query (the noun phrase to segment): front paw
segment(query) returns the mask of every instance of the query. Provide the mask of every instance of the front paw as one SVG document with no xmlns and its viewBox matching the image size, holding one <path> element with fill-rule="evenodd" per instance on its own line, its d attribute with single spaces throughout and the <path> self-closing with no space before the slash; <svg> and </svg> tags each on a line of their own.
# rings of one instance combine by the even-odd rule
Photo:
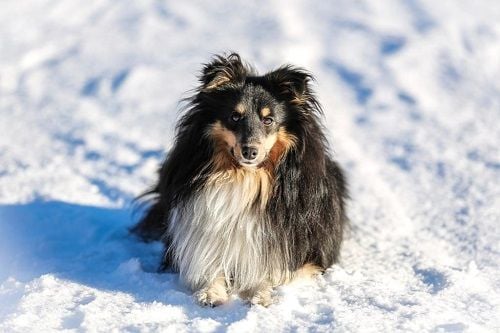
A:
<svg viewBox="0 0 500 333">
<path fill-rule="evenodd" d="M 208 306 L 213 307 L 218 306 L 224 303 L 228 300 L 228 296 L 226 288 L 222 288 L 215 286 L 210 286 L 212 287 L 207 287 L 200 290 L 195 294 L 195 296 L 199 304 L 203 306 Z"/>
<path fill-rule="evenodd" d="M 270 287 L 265 287 L 257 290 L 251 291 L 247 291 L 240 294 L 240 297 L 245 298 L 249 304 L 253 305 L 260 305 L 266 307 L 267 307 L 274 303 L 274 299 L 272 295 L 273 289 Z"/>
</svg>

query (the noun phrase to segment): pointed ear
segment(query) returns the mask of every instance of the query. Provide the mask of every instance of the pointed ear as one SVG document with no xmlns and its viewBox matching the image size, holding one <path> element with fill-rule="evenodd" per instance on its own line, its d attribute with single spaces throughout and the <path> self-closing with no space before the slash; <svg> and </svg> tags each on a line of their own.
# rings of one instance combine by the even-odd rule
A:
<svg viewBox="0 0 500 333">
<path fill-rule="evenodd" d="M 243 64 L 239 55 L 235 53 L 233 53 L 228 56 L 224 56 L 218 55 L 213 58 L 212 61 L 204 66 L 200 78 L 202 84 L 201 91 L 207 92 L 224 88 L 228 86 L 244 82 L 245 78 L 250 70 Z"/>
<path fill-rule="evenodd" d="M 314 79 L 311 74 L 304 70 L 290 65 L 281 67 L 274 71 L 267 74 L 266 77 L 270 82 L 276 92 L 290 101 L 299 104 L 305 104 L 311 96 L 311 90 L 309 86 L 309 82 Z"/>
</svg>

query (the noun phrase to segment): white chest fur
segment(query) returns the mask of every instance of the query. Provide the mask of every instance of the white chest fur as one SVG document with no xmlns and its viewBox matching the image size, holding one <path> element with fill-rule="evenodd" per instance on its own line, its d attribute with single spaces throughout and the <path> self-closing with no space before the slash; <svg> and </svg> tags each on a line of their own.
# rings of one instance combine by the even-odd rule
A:
<svg viewBox="0 0 500 333">
<path fill-rule="evenodd" d="M 273 280 L 280 275 L 280 260 L 278 253 L 270 250 L 272 246 L 269 242 L 269 222 L 263 212 L 270 192 L 269 174 L 261 170 L 234 170 L 218 174 L 212 178 L 202 190 L 183 206 L 177 208 L 170 224 L 169 232 L 172 239 L 171 249 L 182 278 L 188 286 L 194 289 L 202 288 L 217 278 L 223 276 L 231 287 L 236 290 L 252 289 L 265 281 Z"/>
</svg>

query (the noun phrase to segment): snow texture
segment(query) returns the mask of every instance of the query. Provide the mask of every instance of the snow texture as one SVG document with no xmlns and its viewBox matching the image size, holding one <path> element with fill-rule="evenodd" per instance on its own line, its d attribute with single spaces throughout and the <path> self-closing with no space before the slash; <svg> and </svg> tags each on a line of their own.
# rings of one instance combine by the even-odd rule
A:
<svg viewBox="0 0 500 333">
<path fill-rule="evenodd" d="M 500 4 L 496 1 L 449 0 L 323 1 L 217 1 L 6 0 L 0 3 L 0 332 L 64 331 L 267 332 L 500 332 Z M 156 273 L 162 245 L 140 243 L 126 232 L 138 217 L 132 214 L 131 199 L 154 182 L 156 169 L 171 146 L 179 99 L 196 86 L 196 71 L 216 52 L 236 50 L 263 72 L 288 62 L 310 69 L 317 77 L 316 89 L 325 110 L 325 122 L 335 155 L 348 172 L 352 199 L 348 205 L 352 227 L 343 246 L 342 260 L 316 282 L 280 287 L 276 295 L 281 300 L 268 308 L 248 306 L 238 299 L 215 309 L 199 307 L 174 273 Z"/>
</svg>

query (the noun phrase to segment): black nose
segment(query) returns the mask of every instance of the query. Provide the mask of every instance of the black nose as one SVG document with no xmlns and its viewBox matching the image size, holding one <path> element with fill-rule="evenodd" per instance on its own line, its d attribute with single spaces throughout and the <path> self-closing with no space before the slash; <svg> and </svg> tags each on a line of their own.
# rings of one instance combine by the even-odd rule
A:
<svg viewBox="0 0 500 333">
<path fill-rule="evenodd" d="M 258 151 L 259 150 L 255 147 L 246 145 L 242 147 L 242 153 L 243 157 L 247 160 L 253 160 L 257 157 Z"/>
</svg>

